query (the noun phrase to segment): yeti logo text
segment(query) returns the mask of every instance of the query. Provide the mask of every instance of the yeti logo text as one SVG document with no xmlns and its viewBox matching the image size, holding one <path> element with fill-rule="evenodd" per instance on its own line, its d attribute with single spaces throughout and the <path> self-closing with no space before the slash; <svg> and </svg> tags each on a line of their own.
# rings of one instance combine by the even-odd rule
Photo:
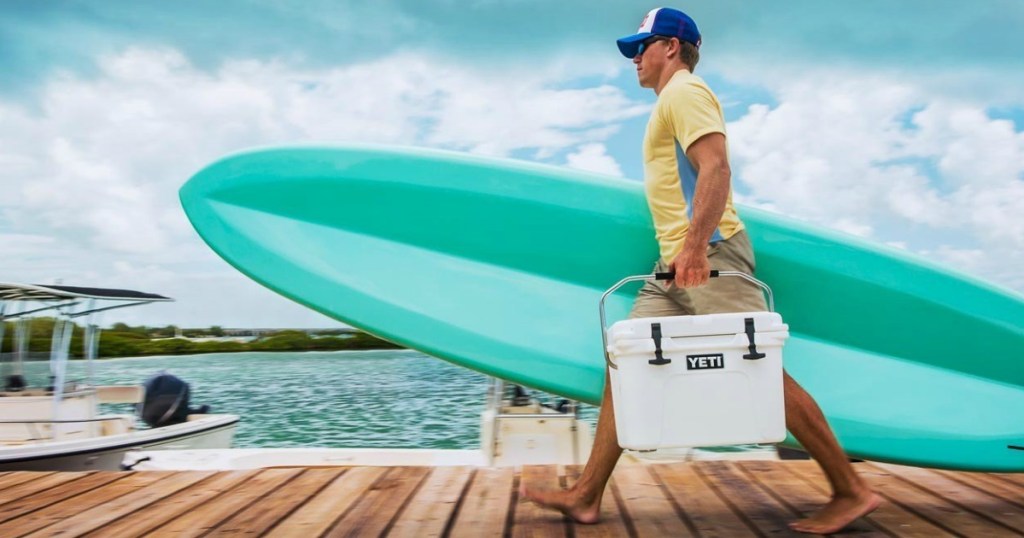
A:
<svg viewBox="0 0 1024 538">
<path fill-rule="evenodd" d="M 690 370 L 715 369 L 720 369 L 724 368 L 724 354 L 708 354 L 706 355 L 687 355 L 687 369 Z"/>
</svg>

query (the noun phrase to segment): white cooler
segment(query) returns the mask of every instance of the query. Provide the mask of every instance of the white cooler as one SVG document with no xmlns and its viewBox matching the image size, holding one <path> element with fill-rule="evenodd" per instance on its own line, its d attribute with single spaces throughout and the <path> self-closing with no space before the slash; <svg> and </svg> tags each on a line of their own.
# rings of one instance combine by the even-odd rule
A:
<svg viewBox="0 0 1024 538">
<path fill-rule="evenodd" d="M 634 319 L 617 322 L 604 334 L 619 444 L 625 449 L 644 450 L 675 447 L 698 447 L 780 442 L 786 437 L 782 368 L 782 347 L 788 336 L 788 328 L 776 312 L 752 312 Z M 654 278 L 650 275 L 625 279 L 608 291 L 606 296 L 627 281 Z M 721 271 L 722 276 L 742 276 L 752 281 L 757 281 L 746 274 Z M 602 324 L 604 328 L 604 296 L 601 304 Z"/>
</svg>

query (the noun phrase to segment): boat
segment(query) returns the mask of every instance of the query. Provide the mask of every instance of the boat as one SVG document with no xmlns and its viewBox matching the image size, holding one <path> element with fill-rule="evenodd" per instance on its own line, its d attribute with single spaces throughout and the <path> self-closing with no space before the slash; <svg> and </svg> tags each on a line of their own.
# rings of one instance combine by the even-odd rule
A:
<svg viewBox="0 0 1024 538">
<path fill-rule="evenodd" d="M 0 345 L 9 320 L 14 323 L 12 352 L 2 362 L 0 400 L 0 472 L 21 470 L 44 471 L 122 470 L 127 451 L 142 449 L 227 448 L 231 445 L 239 417 L 231 414 L 208 414 L 188 409 L 188 385 L 165 373 L 154 377 L 144 386 L 97 386 L 92 382 L 101 329 L 96 324 L 98 314 L 114 309 L 173 300 L 164 296 L 128 290 L 10 283 L 0 283 Z M 36 375 L 26 372 L 29 328 L 33 314 L 49 313 L 54 316 L 54 329 L 47 371 Z M 78 377 L 69 376 L 68 367 L 74 319 L 85 318 L 83 349 L 85 371 Z M 152 427 L 141 427 L 133 414 L 100 414 L 100 403 L 135 404 L 141 416 L 157 415 L 160 420 L 147 420 Z"/>
</svg>

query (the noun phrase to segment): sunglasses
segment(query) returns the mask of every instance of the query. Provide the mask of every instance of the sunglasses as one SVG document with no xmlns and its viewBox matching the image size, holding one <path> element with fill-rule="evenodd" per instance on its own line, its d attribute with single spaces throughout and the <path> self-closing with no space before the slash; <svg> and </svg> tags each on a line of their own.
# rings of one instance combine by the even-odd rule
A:
<svg viewBox="0 0 1024 538">
<path fill-rule="evenodd" d="M 638 48 L 636 56 L 640 56 L 646 51 L 648 47 L 657 42 L 662 41 L 667 41 L 671 39 L 671 38 L 663 36 L 653 36 L 641 42 Z"/>
</svg>

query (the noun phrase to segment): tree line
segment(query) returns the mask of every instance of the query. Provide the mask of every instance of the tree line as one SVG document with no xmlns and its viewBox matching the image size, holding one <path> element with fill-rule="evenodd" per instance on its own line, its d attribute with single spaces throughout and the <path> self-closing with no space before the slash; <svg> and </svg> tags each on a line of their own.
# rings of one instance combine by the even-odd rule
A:
<svg viewBox="0 0 1024 538">
<path fill-rule="evenodd" d="M 196 341 L 175 337 L 179 328 L 173 325 L 164 327 L 129 326 L 123 323 L 115 323 L 110 328 L 101 330 L 97 356 L 101 358 L 253 351 L 325 351 L 381 349 L 398 349 L 397 345 L 364 332 L 343 334 L 343 331 L 327 329 L 311 335 L 303 331 L 285 330 L 269 334 L 249 341 L 216 340 Z M 50 351 L 55 318 L 32 318 L 30 323 L 28 351 L 35 353 Z M 71 358 L 83 358 L 83 350 L 84 328 L 76 324 L 73 330 L 70 352 Z M 181 329 L 182 336 L 191 338 L 224 336 L 222 327 L 213 326 L 207 329 Z M 8 353 L 13 351 L 14 323 L 7 322 L 0 352 Z"/>
</svg>

